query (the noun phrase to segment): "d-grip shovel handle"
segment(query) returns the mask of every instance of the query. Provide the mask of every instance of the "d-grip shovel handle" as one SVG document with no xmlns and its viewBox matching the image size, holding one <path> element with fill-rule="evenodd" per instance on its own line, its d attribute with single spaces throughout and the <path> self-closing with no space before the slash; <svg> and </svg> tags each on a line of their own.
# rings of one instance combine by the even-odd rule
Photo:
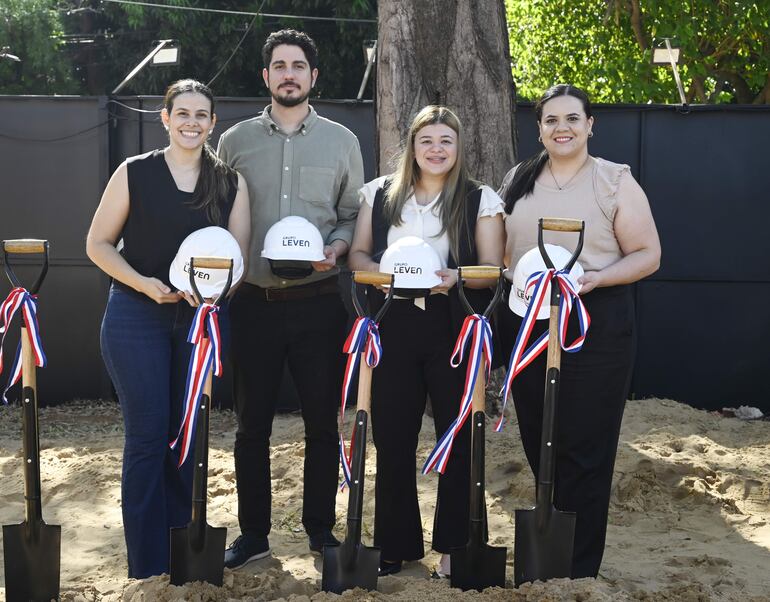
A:
<svg viewBox="0 0 770 602">
<path fill-rule="evenodd" d="M 584 238 L 585 222 L 581 220 L 562 218 L 540 218 L 538 222 L 538 246 L 542 257 L 545 263 L 548 268 L 555 268 L 548 255 L 543 242 L 543 231 L 579 232 L 579 236 L 578 243 L 574 252 L 570 259 L 563 269 L 569 272 L 574 265 L 582 250 Z"/>
<path fill-rule="evenodd" d="M 387 273 L 367 271 L 353 271 L 351 281 L 351 295 L 353 304 L 358 316 L 362 318 L 365 314 L 364 309 L 360 303 L 358 296 L 357 284 L 363 284 L 381 286 L 389 286 L 385 301 L 373 319 L 375 323 L 379 322 L 390 304 L 395 290 L 394 284 L 395 276 Z"/>
<path fill-rule="evenodd" d="M 10 263 L 10 255 L 33 254 L 43 254 L 43 262 L 40 273 L 32 287 L 28 289 L 31 294 L 37 294 L 47 273 L 49 265 L 49 241 L 40 239 L 13 239 L 13 240 L 3 240 L 3 249 L 5 269 L 6 274 L 9 280 L 14 287 L 20 287 L 22 286 Z"/>
<path fill-rule="evenodd" d="M 502 268 L 493 266 L 460 266 L 458 269 L 458 286 L 459 296 L 464 307 L 469 314 L 475 314 L 475 310 L 467 299 L 464 290 L 464 281 L 466 278 L 471 279 L 497 279 L 497 283 L 494 295 L 489 304 L 483 313 L 484 317 L 488 318 L 502 297 L 503 289 L 503 272 Z"/>
<path fill-rule="evenodd" d="M 221 257 L 190 257 L 190 268 L 189 273 L 191 286 L 197 301 L 201 304 L 205 302 L 204 298 L 197 287 L 195 280 L 195 272 L 194 268 L 223 269 L 228 270 L 228 276 L 224 287 L 217 299 L 215 300 L 214 305 L 220 305 L 227 294 L 232 284 L 233 268 L 233 259 Z"/>
</svg>

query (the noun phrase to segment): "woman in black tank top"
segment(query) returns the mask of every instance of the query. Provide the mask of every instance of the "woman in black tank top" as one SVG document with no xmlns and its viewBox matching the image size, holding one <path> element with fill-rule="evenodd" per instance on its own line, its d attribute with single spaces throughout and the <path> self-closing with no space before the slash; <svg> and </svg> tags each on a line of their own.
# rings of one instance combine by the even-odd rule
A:
<svg viewBox="0 0 770 602">
<path fill-rule="evenodd" d="M 113 279 L 101 332 L 102 354 L 120 402 L 126 428 L 122 478 L 122 511 L 127 548 L 129 578 L 143 578 L 169 571 L 169 528 L 187 524 L 191 511 L 191 461 L 177 469 L 178 453 L 170 451 L 168 443 L 179 428 L 186 373 L 191 347 L 185 338 L 193 316 L 190 295 L 172 289 L 168 279 L 169 267 L 182 241 L 192 232 L 211 225 L 224 226 L 233 234 L 246 258 L 250 231 L 250 214 L 245 180 L 218 159 L 207 142 L 216 121 L 213 96 L 208 88 L 195 80 L 181 80 L 168 88 L 161 117 L 170 139 L 167 147 L 127 159 L 113 174 L 104 192 L 87 237 L 87 256 Z M 119 238 L 124 242 L 121 252 L 115 248 Z"/>
</svg>

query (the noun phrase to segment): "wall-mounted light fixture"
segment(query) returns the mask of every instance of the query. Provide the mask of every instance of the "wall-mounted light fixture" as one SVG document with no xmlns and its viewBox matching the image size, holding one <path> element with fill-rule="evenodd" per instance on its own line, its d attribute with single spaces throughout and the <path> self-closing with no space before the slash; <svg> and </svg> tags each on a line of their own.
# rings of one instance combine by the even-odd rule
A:
<svg viewBox="0 0 770 602">
<path fill-rule="evenodd" d="M 126 85 L 130 81 L 151 61 L 153 66 L 164 66 L 175 65 L 179 63 L 179 45 L 173 40 L 167 40 L 160 40 L 150 53 L 137 65 L 132 70 L 120 83 L 112 92 L 113 95 L 118 94 Z"/>
<path fill-rule="evenodd" d="M 357 96 L 357 100 L 361 100 L 363 96 L 365 88 L 371 73 L 372 68 L 376 60 L 377 40 L 364 40 L 363 45 L 364 58 L 366 66 L 366 68 L 360 88 Z"/>
<path fill-rule="evenodd" d="M 10 60 L 14 62 L 21 62 L 21 59 L 17 56 L 9 52 L 10 48 L 8 47 L 3 47 L 0 50 L 0 59 L 4 58 Z"/>
<path fill-rule="evenodd" d="M 662 43 L 653 49 L 652 60 L 652 65 L 670 65 L 672 69 L 680 98 L 682 106 L 686 106 L 687 104 L 680 77 L 677 66 L 681 55 L 680 48 L 671 46 L 671 38 L 662 38 Z"/>
</svg>

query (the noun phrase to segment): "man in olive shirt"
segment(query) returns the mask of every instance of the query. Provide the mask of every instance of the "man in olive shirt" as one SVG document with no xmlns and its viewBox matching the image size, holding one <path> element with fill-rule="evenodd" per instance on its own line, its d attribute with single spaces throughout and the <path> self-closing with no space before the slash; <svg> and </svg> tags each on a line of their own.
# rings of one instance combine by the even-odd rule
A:
<svg viewBox="0 0 770 602">
<path fill-rule="evenodd" d="M 273 100 L 260 116 L 240 123 L 221 135 L 218 155 L 243 175 L 249 186 L 252 234 L 247 275 L 231 303 L 232 341 L 231 350 L 235 379 L 235 406 L 238 418 L 235 449 L 240 535 L 225 552 L 225 565 L 233 569 L 269 554 L 271 491 L 269 446 L 276 401 L 286 359 L 298 391 L 305 428 L 303 520 L 311 551 L 320 553 L 325 545 L 338 543 L 332 534 L 338 476 L 338 446 L 337 411 L 343 368 L 342 348 L 347 317 L 337 286 L 337 261 L 348 252 L 358 208 L 358 190 L 363 184 L 363 165 L 357 138 L 341 125 L 318 116 L 307 100 L 318 74 L 316 45 L 308 35 L 292 30 L 285 30 L 270 34 L 263 49 L 263 77 Z M 295 281 L 275 275 L 261 253 L 267 229 L 289 215 L 303 216 L 318 228 L 324 239 L 325 260 L 313 263 L 313 274 Z"/>
</svg>

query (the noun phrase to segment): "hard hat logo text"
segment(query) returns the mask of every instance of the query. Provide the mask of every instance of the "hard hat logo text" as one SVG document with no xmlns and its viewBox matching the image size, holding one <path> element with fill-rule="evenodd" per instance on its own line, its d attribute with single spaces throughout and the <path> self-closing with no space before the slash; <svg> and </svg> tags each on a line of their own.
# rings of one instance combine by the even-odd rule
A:
<svg viewBox="0 0 770 602">
<path fill-rule="evenodd" d="M 422 268 L 417 266 L 411 266 L 405 263 L 395 263 L 393 267 L 393 274 L 422 274 Z"/>
<path fill-rule="evenodd" d="M 310 247 L 310 241 L 303 239 L 299 239 L 293 236 L 288 236 L 282 238 L 282 246 L 287 247 Z"/>
<path fill-rule="evenodd" d="M 193 273 L 195 278 L 202 280 L 209 280 L 211 276 L 208 272 L 206 272 L 199 270 L 194 270 Z M 189 262 L 184 264 L 184 272 L 188 274 L 190 273 L 190 266 Z"/>
</svg>

